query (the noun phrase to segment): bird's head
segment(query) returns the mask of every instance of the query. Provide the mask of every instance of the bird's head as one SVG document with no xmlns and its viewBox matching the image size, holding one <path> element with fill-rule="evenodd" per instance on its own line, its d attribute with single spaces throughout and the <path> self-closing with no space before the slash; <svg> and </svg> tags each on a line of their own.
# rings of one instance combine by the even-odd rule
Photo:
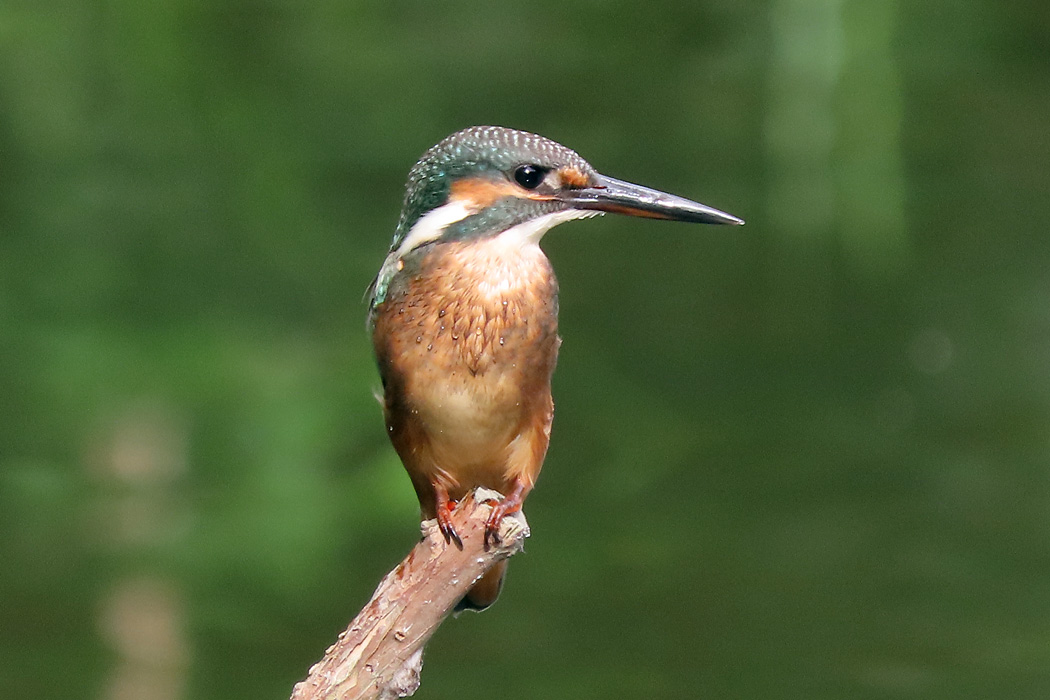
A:
<svg viewBox="0 0 1050 700">
<path fill-rule="evenodd" d="M 512 232 L 524 242 L 537 242 L 553 225 L 606 212 L 661 219 L 708 224 L 744 224 L 741 219 L 694 201 L 602 175 L 574 151 L 539 135 L 501 127 L 480 126 L 456 132 L 428 150 L 410 171 L 403 207 L 388 258 L 372 288 L 372 304 L 381 302 L 388 282 L 401 258 L 426 245 L 436 242 L 481 238 Z"/>
</svg>

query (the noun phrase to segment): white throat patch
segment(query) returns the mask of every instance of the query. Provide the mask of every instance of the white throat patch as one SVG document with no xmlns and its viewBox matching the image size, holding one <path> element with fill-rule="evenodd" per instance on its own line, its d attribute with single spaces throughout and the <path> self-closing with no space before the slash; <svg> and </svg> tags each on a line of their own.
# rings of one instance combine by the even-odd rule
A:
<svg viewBox="0 0 1050 700">
<path fill-rule="evenodd" d="M 518 242 L 522 245 L 529 244 L 537 244 L 550 229 L 562 223 L 576 219 L 589 218 L 601 214 L 603 212 L 572 209 L 566 209 L 541 216 L 514 226 L 496 236 L 502 240 Z"/>
</svg>

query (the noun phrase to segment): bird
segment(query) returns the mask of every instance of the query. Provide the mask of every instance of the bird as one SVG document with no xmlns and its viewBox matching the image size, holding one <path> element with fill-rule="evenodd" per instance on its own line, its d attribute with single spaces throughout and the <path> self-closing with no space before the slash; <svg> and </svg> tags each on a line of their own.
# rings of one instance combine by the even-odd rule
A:
<svg viewBox="0 0 1050 700">
<path fill-rule="evenodd" d="M 454 133 L 427 150 L 409 172 L 402 208 L 390 249 L 368 292 L 368 325 L 382 385 L 381 401 L 388 435 L 409 476 L 419 501 L 422 520 L 435 519 L 447 544 L 463 545 L 450 516 L 456 502 L 479 485 L 504 495 L 485 522 L 485 544 L 497 540 L 502 517 L 519 510 L 535 484 L 547 452 L 554 411 L 551 383 L 561 341 L 558 332 L 558 283 L 551 265 L 538 243 L 557 224 L 607 213 L 694 223 L 740 225 L 743 220 L 707 205 L 600 174 L 575 151 L 537 134 L 496 126 L 475 126 Z M 482 610 L 496 601 L 507 569 L 505 560 L 486 572 L 457 605 L 457 610 Z"/>
</svg>

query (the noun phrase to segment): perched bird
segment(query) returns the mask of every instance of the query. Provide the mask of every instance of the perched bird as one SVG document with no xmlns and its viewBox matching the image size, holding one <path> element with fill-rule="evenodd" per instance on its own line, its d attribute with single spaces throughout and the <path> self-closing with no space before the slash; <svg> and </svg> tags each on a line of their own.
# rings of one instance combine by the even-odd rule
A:
<svg viewBox="0 0 1050 700">
<path fill-rule="evenodd" d="M 539 135 L 500 127 L 482 126 L 456 132 L 428 150 L 409 172 L 404 203 L 391 248 L 370 290 L 369 325 L 383 388 L 384 413 L 389 436 L 413 483 L 424 519 L 436 518 L 446 541 L 461 544 L 449 515 L 456 501 L 479 485 L 499 491 L 506 499 L 495 505 L 486 524 L 486 540 L 495 537 L 503 516 L 519 510 L 536 481 L 547 451 L 553 414 L 550 384 L 560 344 L 557 327 L 558 285 L 551 266 L 538 244 L 544 233 L 560 223 L 607 212 L 695 223 L 742 224 L 740 219 L 702 204 L 602 175 L 574 151 Z M 458 607 L 481 610 L 493 603 L 500 592 L 506 562 L 496 566 L 475 584 Z"/>
</svg>

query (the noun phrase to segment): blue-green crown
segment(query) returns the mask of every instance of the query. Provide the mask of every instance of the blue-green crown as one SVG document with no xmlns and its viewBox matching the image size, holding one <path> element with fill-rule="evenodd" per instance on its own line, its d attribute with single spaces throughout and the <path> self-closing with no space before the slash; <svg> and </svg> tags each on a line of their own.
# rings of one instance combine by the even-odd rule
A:
<svg viewBox="0 0 1050 700">
<path fill-rule="evenodd" d="M 519 165 L 528 164 L 537 165 L 547 169 L 570 167 L 587 174 L 594 174 L 593 168 L 574 151 L 546 138 L 532 133 L 495 126 L 474 126 L 452 134 L 425 152 L 409 173 L 403 207 L 390 250 L 396 250 L 418 219 L 428 212 L 446 203 L 452 182 L 461 177 L 490 171 L 509 173 Z"/>
</svg>

